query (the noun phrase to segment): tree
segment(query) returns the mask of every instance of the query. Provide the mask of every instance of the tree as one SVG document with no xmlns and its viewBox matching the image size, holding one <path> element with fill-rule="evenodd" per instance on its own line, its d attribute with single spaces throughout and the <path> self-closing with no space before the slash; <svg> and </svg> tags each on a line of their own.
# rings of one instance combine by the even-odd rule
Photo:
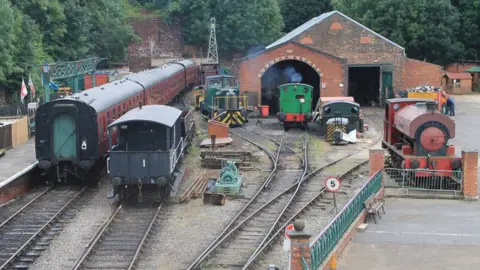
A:
<svg viewBox="0 0 480 270">
<path fill-rule="evenodd" d="M 62 54 L 64 47 L 62 40 L 67 31 L 66 19 L 63 5 L 57 0 L 51 0 L 47 1 L 43 0 L 11 0 L 12 4 L 23 14 L 29 16 L 38 25 L 39 29 L 43 36 L 44 51 L 48 54 L 59 60 L 61 60 L 55 56 Z"/>
<path fill-rule="evenodd" d="M 462 41 L 465 46 L 465 50 L 463 51 L 462 56 L 465 59 L 471 59 L 480 60 L 480 12 L 479 14 L 480 7 L 480 0 L 458 0 L 458 9 L 461 15 L 461 26 L 460 31 L 458 31 L 460 40 Z"/>
<path fill-rule="evenodd" d="M 449 0 L 332 0 L 335 8 L 382 35 L 401 45 L 406 48 L 407 53 L 410 57 L 422 60 L 426 59 L 431 62 L 440 64 L 444 64 L 450 59 L 454 58 L 462 52 L 463 46 L 457 39 L 457 34 L 460 28 L 460 17 L 457 9 L 451 5 Z"/>
<path fill-rule="evenodd" d="M 282 16 L 285 23 L 285 27 L 284 31 L 289 32 L 311 19 L 324 13 L 331 11 L 333 7 L 330 0 L 283 0 L 280 5 L 281 11 Z"/>
<path fill-rule="evenodd" d="M 67 30 L 65 34 L 62 38 L 62 41 L 64 45 L 62 51 L 58 53 L 57 58 L 65 61 L 68 60 L 77 60 L 83 58 L 89 54 L 94 46 L 89 37 L 93 27 L 94 21 L 92 21 L 92 14 L 85 1 L 71 0 L 61 0 L 63 4 L 65 12 L 64 12 L 67 24 Z"/>
<path fill-rule="evenodd" d="M 0 0 L 0 16 L 3 20 L 0 20 L 0 33 L 2 33 L 2 36 L 0 40 L 0 83 L 4 81 L 9 74 L 13 71 L 15 66 L 14 61 L 13 54 L 15 47 L 14 45 L 16 41 L 15 30 L 15 22 L 14 11 L 11 6 L 10 2 L 7 0 Z"/>
<path fill-rule="evenodd" d="M 95 24 L 90 33 L 89 38 L 89 42 L 91 42 L 93 47 L 91 53 L 92 54 L 101 57 L 105 57 L 112 61 L 122 60 L 125 59 L 126 51 L 128 44 L 132 41 L 138 40 L 138 36 L 136 36 L 132 27 L 126 22 L 125 11 L 119 1 L 101 0 L 88 0 L 88 6 L 92 15 L 91 19 Z"/>
<path fill-rule="evenodd" d="M 255 45 L 261 44 L 266 45 L 281 36 L 281 31 L 284 26 L 277 0 L 251 0 L 247 1 L 215 0 L 175 0 L 169 6 L 167 12 L 167 20 L 171 21 L 173 16 L 179 18 L 183 21 L 184 32 L 183 33 L 185 41 L 189 44 L 204 46 L 208 45 L 209 30 L 208 30 L 210 17 L 216 17 L 216 30 L 218 46 L 220 51 L 225 53 L 235 51 L 244 51 Z"/>
</svg>

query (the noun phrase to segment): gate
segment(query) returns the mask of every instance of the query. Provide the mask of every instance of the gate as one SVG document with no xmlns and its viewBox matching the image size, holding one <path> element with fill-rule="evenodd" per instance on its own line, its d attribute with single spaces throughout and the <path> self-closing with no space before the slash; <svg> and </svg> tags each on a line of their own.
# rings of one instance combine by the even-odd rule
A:
<svg viewBox="0 0 480 270">
<path fill-rule="evenodd" d="M 415 190 L 422 191 L 430 191 L 452 193 L 454 195 L 458 195 L 462 192 L 463 180 L 461 170 L 436 170 L 414 169 L 385 168 L 383 172 L 384 174 L 385 187 L 398 188 L 404 189 L 406 192 Z"/>
</svg>

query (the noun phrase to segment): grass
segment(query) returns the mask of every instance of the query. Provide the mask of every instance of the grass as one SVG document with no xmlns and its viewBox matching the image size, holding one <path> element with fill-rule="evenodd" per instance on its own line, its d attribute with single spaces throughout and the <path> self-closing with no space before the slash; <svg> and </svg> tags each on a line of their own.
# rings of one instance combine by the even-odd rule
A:
<svg viewBox="0 0 480 270">
<path fill-rule="evenodd" d="M 262 145 L 264 146 L 268 149 L 273 152 L 277 151 L 277 145 L 273 142 L 269 140 L 268 141 L 264 141 L 266 142 Z"/>
<path fill-rule="evenodd" d="M 316 152 L 323 152 L 327 150 L 329 143 L 323 140 L 322 140 L 319 138 L 310 134 L 308 134 L 308 139 L 307 137 L 308 143 L 308 147 L 309 151 Z"/>
</svg>

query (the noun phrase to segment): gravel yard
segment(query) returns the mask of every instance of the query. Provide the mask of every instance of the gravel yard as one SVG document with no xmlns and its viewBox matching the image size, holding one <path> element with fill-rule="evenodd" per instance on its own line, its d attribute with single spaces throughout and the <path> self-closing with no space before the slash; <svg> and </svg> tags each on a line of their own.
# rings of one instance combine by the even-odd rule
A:
<svg viewBox="0 0 480 270">
<path fill-rule="evenodd" d="M 82 207 L 76 216 L 52 242 L 32 266 L 32 269 L 46 269 L 51 270 L 70 269 L 78 258 L 80 258 L 85 248 L 97 230 L 112 212 L 113 208 L 106 198 L 106 193 L 108 181 L 108 177 L 103 177 L 100 186 L 93 197 L 88 204 Z"/>
</svg>

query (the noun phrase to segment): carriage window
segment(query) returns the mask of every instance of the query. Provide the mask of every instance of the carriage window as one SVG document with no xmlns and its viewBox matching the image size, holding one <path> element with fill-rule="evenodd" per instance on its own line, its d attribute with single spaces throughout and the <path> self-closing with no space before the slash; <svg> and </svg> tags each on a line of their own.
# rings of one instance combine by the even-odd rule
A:
<svg viewBox="0 0 480 270">
<path fill-rule="evenodd" d="M 117 109 L 113 108 L 112 118 L 114 118 L 115 120 L 116 114 L 116 110 Z"/>
<path fill-rule="evenodd" d="M 107 112 L 107 124 L 110 124 L 111 123 L 110 112 Z"/>
<path fill-rule="evenodd" d="M 239 86 L 239 80 L 238 79 L 234 79 L 234 86 L 237 87 Z"/>
</svg>

